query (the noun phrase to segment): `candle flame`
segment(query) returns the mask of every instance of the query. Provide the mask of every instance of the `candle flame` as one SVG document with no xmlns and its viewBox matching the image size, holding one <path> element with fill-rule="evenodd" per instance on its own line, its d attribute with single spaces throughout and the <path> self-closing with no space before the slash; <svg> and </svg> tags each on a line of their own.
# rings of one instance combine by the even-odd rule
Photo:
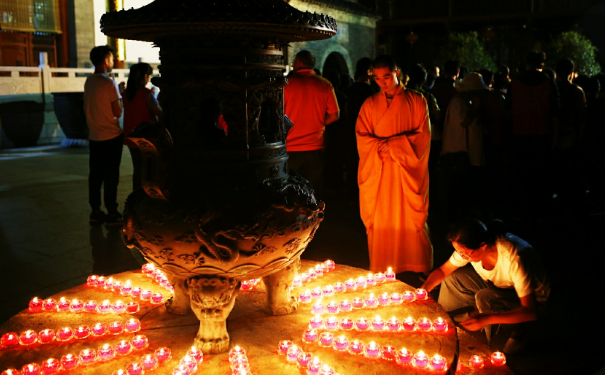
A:
<svg viewBox="0 0 605 375">
<path fill-rule="evenodd" d="M 392 272 L 392 267 L 388 267 L 387 271 L 388 273 L 392 273 L 393 271 Z"/>
<path fill-rule="evenodd" d="M 421 349 L 418 353 L 419 356 L 425 356 L 425 354 Z"/>
</svg>

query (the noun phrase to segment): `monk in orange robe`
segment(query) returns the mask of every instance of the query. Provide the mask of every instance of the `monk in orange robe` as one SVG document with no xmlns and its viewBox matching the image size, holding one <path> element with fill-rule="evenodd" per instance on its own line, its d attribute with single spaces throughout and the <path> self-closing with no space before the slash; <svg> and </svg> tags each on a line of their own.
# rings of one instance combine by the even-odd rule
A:
<svg viewBox="0 0 605 375">
<path fill-rule="evenodd" d="M 429 199 L 428 192 L 429 181 L 428 164 L 431 135 L 426 99 L 419 93 L 405 89 L 398 79 L 400 71 L 391 57 L 383 55 L 376 58 L 373 64 L 373 77 L 382 90 L 366 100 L 361 109 L 356 124 L 356 134 L 360 159 L 358 180 L 360 191 L 360 213 L 367 231 L 371 272 L 383 272 L 390 266 L 397 273 L 407 271 L 420 272 L 428 274 L 432 267 L 432 246 L 428 236 L 427 216 Z"/>
</svg>

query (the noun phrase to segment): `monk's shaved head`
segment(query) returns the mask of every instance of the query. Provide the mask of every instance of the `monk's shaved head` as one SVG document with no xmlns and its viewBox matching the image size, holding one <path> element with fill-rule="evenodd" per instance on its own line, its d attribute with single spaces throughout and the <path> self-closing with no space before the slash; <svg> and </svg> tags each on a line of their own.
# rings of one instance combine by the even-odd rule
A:
<svg viewBox="0 0 605 375">
<path fill-rule="evenodd" d="M 395 61 L 391 56 L 387 55 L 380 55 L 374 59 L 372 63 L 372 67 L 373 69 L 380 68 L 389 68 L 390 71 L 394 71 L 399 69 Z"/>
</svg>

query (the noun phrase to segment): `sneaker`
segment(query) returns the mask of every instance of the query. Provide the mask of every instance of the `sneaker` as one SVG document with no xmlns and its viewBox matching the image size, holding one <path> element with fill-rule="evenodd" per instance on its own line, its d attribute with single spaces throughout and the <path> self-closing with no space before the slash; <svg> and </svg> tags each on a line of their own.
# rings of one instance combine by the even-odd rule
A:
<svg viewBox="0 0 605 375">
<path fill-rule="evenodd" d="M 528 343 L 530 339 L 530 334 L 526 334 L 520 338 L 516 338 L 512 336 L 508 339 L 502 351 L 506 354 L 516 354 L 524 350 Z"/>
<path fill-rule="evenodd" d="M 89 219 L 89 223 L 93 225 L 98 225 L 102 224 L 105 220 L 107 216 L 104 211 L 94 211 L 90 214 Z"/>
<path fill-rule="evenodd" d="M 116 225 L 121 225 L 123 224 L 123 220 L 122 216 L 119 212 L 115 212 L 107 215 L 105 221 L 105 225 L 110 226 Z"/>
</svg>

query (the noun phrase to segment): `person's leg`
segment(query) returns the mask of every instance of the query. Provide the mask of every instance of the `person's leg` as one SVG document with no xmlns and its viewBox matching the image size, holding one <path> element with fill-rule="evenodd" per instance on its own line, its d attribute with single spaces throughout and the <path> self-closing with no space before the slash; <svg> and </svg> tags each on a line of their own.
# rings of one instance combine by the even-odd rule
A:
<svg viewBox="0 0 605 375">
<path fill-rule="evenodd" d="M 323 197 L 324 189 L 324 181 L 323 176 L 325 161 L 325 153 L 323 149 L 319 150 L 309 151 L 307 157 L 307 164 L 305 170 L 306 177 L 309 181 L 315 192 L 315 196 L 319 199 Z"/>
<path fill-rule="evenodd" d="M 142 188 L 142 171 L 141 173 L 142 165 L 141 167 L 142 160 L 140 150 L 136 147 L 128 147 L 131 157 L 133 164 L 133 192 Z"/>
<path fill-rule="evenodd" d="M 469 310 L 474 309 L 476 305 L 475 296 L 477 292 L 488 287 L 487 283 L 479 276 L 472 266 L 468 265 L 458 269 L 444 279 L 441 284 L 438 302 L 447 312 L 456 315 L 457 312 L 463 312 L 463 310 Z"/>
<path fill-rule="evenodd" d="M 117 200 L 117 192 L 119 181 L 120 168 L 123 146 L 123 135 L 122 135 L 107 141 L 106 145 L 105 154 L 106 159 L 105 168 L 104 191 L 104 203 L 109 215 L 118 213 L 117 209 L 118 205 Z"/>
<path fill-rule="evenodd" d="M 102 142 L 100 142 L 89 140 L 89 176 L 88 180 L 89 196 L 89 203 L 94 213 L 101 210 L 101 188 L 103 181 L 103 153 Z"/>
<path fill-rule="evenodd" d="M 477 306 L 480 313 L 498 313 L 512 310 L 521 306 L 520 301 L 514 289 L 505 289 L 497 288 L 492 283 L 489 287 L 478 292 L 475 297 Z M 492 325 L 485 326 L 485 330 L 488 342 L 491 340 Z"/>
</svg>

